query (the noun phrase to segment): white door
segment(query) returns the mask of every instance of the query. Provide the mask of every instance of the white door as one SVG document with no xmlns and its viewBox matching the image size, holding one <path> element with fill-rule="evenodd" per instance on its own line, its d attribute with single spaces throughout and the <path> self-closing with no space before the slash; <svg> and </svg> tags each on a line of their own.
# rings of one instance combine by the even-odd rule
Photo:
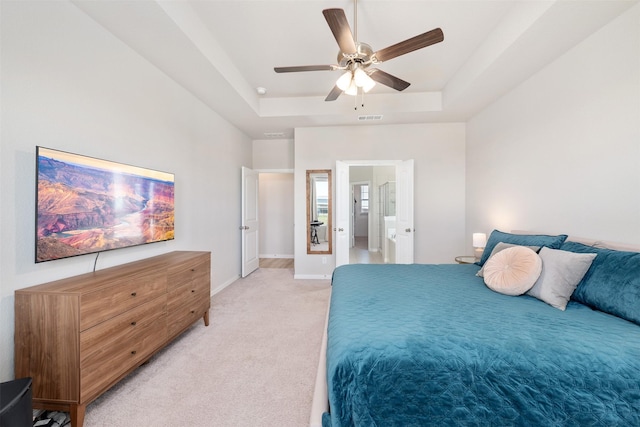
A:
<svg viewBox="0 0 640 427">
<path fill-rule="evenodd" d="M 242 167 L 242 224 L 240 227 L 242 235 L 242 277 L 245 277 L 255 270 L 259 267 L 259 218 L 258 216 L 259 206 L 258 192 L 259 188 L 258 183 L 259 173 L 245 167 Z"/>
<path fill-rule="evenodd" d="M 414 210 L 413 201 L 414 187 L 413 183 L 414 179 L 414 159 L 402 162 L 396 166 L 396 264 L 409 264 L 414 262 Z"/>
<path fill-rule="evenodd" d="M 350 228 L 351 215 L 350 215 L 352 200 L 349 179 L 349 166 L 346 162 L 336 161 L 336 204 L 335 220 L 336 237 L 335 239 L 336 267 L 346 264 L 349 264 Z"/>
</svg>

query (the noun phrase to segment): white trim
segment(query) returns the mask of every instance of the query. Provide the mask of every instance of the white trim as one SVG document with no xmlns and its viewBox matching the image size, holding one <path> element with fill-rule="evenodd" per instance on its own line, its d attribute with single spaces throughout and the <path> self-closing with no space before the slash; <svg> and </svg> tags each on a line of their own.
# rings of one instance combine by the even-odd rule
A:
<svg viewBox="0 0 640 427">
<path fill-rule="evenodd" d="M 348 166 L 396 166 L 402 164 L 404 160 L 340 160 Z"/>
<path fill-rule="evenodd" d="M 294 254 L 259 254 L 260 259 L 261 258 L 286 259 L 294 259 Z"/>
<path fill-rule="evenodd" d="M 309 275 L 296 274 L 294 274 L 294 279 L 299 279 L 324 280 L 331 279 L 332 275 L 332 274 Z"/>
<path fill-rule="evenodd" d="M 211 296 L 212 296 L 218 293 L 228 286 L 235 282 L 237 280 L 241 278 L 240 274 L 238 274 L 225 282 L 216 288 L 211 290 Z"/>
</svg>

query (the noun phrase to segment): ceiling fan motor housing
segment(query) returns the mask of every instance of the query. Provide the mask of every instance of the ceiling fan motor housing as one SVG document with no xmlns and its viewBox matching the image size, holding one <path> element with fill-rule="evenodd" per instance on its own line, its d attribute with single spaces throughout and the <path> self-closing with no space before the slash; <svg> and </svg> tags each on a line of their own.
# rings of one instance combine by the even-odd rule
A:
<svg viewBox="0 0 640 427">
<path fill-rule="evenodd" d="M 356 44 L 356 53 L 346 53 L 341 51 L 338 53 L 337 60 L 341 67 L 349 68 L 352 63 L 356 63 L 360 64 L 364 67 L 369 66 L 373 61 L 372 59 L 374 51 L 369 44 L 358 42 Z"/>
</svg>

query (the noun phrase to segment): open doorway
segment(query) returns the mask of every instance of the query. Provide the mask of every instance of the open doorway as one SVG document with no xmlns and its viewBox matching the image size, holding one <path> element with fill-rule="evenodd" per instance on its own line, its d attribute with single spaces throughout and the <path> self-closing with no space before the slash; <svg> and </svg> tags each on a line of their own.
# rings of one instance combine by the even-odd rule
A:
<svg viewBox="0 0 640 427">
<path fill-rule="evenodd" d="M 259 268 L 294 268 L 294 262 L 294 177 L 293 173 L 260 171 L 259 176 L 259 227 L 260 231 L 259 244 Z"/>
<path fill-rule="evenodd" d="M 353 202 L 351 209 L 351 233 L 349 255 L 349 264 L 372 264 L 395 263 L 395 254 L 390 256 L 389 244 L 385 231 L 384 204 L 384 194 L 380 192 L 388 182 L 395 182 L 396 170 L 396 165 L 368 165 L 364 166 L 350 165 L 349 171 L 351 194 Z"/>
<path fill-rule="evenodd" d="M 349 264 L 382 264 L 384 260 L 378 244 L 380 240 L 379 236 L 375 234 L 376 228 L 373 220 L 377 215 L 375 206 L 377 200 L 372 196 L 373 188 L 371 181 L 365 181 L 361 182 L 351 182 L 351 189 L 353 204 L 351 208 L 352 223 L 351 232 L 351 243 L 349 257 Z"/>
<path fill-rule="evenodd" d="M 369 209 L 368 234 L 367 239 L 369 252 L 379 251 L 387 236 L 383 231 L 383 218 L 380 214 L 381 208 L 378 187 L 383 184 L 395 180 L 395 220 L 391 230 L 387 230 L 392 238 L 393 247 L 388 250 L 395 255 L 394 263 L 403 264 L 413 263 L 414 255 L 413 195 L 414 161 L 410 160 L 378 160 L 368 161 L 336 161 L 335 234 L 335 259 L 336 267 L 350 263 L 350 251 L 352 240 L 352 230 L 354 226 L 352 222 L 354 201 L 351 182 L 371 181 L 371 186 L 369 190 Z M 392 167 L 386 170 L 386 174 L 379 174 L 379 167 L 386 167 Z M 357 173 L 365 173 L 370 174 L 365 178 Z M 377 191 L 371 191 L 372 187 Z M 371 213 L 375 210 L 376 214 Z"/>
</svg>

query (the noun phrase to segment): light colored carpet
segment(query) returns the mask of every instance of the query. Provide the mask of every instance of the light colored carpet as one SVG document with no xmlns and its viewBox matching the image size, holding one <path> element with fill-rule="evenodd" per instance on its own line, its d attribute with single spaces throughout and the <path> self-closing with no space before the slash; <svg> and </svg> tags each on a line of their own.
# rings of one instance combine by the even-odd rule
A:
<svg viewBox="0 0 640 427">
<path fill-rule="evenodd" d="M 209 328 L 198 322 L 167 348 L 87 407 L 85 427 L 174 426 L 202 427 L 287 426 L 308 426 L 317 365 L 330 290 L 329 280 L 294 280 L 292 269 L 259 269 L 244 279 L 240 279 L 213 297 Z"/>
</svg>

